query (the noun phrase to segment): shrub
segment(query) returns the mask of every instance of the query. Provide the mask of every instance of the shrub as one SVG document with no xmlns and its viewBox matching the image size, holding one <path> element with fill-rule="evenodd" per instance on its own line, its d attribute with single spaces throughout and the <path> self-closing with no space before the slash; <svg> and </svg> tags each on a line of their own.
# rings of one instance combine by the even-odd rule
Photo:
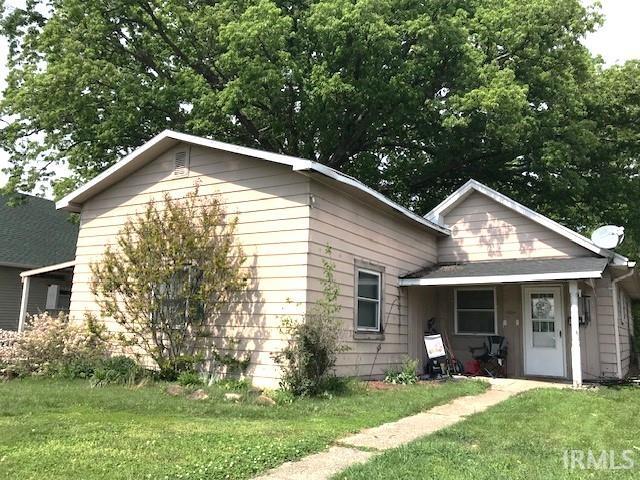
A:
<svg viewBox="0 0 640 480">
<path fill-rule="evenodd" d="M 417 383 L 418 377 L 416 374 L 419 361 L 410 357 L 405 357 L 400 368 L 401 369 L 394 369 L 386 371 L 384 381 L 385 383 L 396 384 L 405 384 L 405 385 Z"/>
<path fill-rule="evenodd" d="M 4 330 L 0 329 L 0 365 L 10 361 L 16 357 L 16 341 L 20 338 L 20 334 L 16 331 Z"/>
<path fill-rule="evenodd" d="M 227 378 L 217 381 L 215 385 L 223 390 L 230 391 L 244 391 L 248 390 L 251 386 L 250 382 L 246 379 Z"/>
<path fill-rule="evenodd" d="M 146 375 L 146 371 L 135 362 L 132 358 L 124 356 L 115 356 L 109 358 L 103 359 L 96 367 L 91 378 L 91 382 L 93 386 L 101 386 L 109 384 L 130 385 L 134 384 Z"/>
<path fill-rule="evenodd" d="M 95 365 L 105 354 L 106 348 L 100 337 L 100 333 L 95 325 L 88 323 L 78 325 L 70 324 L 66 315 L 52 316 L 46 313 L 30 316 L 25 330 L 13 343 L 10 358 L 5 359 L 4 363 L 21 375 L 32 374 L 55 376 L 83 377 L 91 373 L 91 365 Z"/>
<path fill-rule="evenodd" d="M 347 349 L 340 343 L 340 333 L 342 329 L 342 323 L 337 315 L 340 310 L 338 299 L 339 290 L 334 278 L 335 264 L 329 260 L 323 259 L 322 297 L 315 303 L 307 314 L 303 316 L 302 321 L 296 321 L 288 317 L 283 320 L 282 331 L 290 337 L 290 341 L 283 351 L 275 355 L 275 360 L 281 363 L 283 372 L 280 384 L 282 388 L 287 390 L 296 396 L 316 395 L 323 392 L 327 383 L 327 379 L 331 377 L 338 353 Z M 331 251 L 327 246 L 326 252 L 330 257 Z"/>
<path fill-rule="evenodd" d="M 194 371 L 184 371 L 179 374 L 177 378 L 179 384 L 186 387 L 191 386 L 199 386 L 204 384 L 203 380 L 200 374 Z"/>
<path fill-rule="evenodd" d="M 243 267 L 246 257 L 235 237 L 237 218 L 227 216 L 221 197 L 217 195 L 199 195 L 197 187 L 180 200 L 175 200 L 168 193 L 161 202 L 149 201 L 144 212 L 126 221 L 116 240 L 117 248 L 107 248 L 100 261 L 91 265 L 92 274 L 91 291 L 94 295 L 103 315 L 114 319 L 125 331 L 117 337 L 124 346 L 141 350 L 156 363 L 164 379 L 175 380 L 181 371 L 189 371 L 181 363 L 186 358 L 195 358 L 206 337 L 211 335 L 211 326 L 227 314 L 229 308 L 246 289 L 247 270 Z"/>
</svg>

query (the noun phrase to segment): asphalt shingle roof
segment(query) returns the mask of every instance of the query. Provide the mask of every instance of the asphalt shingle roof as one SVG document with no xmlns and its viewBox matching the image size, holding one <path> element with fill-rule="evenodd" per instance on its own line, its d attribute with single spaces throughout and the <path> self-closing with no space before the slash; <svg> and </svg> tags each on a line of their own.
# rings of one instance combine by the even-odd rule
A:
<svg viewBox="0 0 640 480">
<path fill-rule="evenodd" d="M 608 259 L 600 257 L 580 257 L 564 259 L 530 259 L 522 260 L 514 259 L 502 261 L 493 261 L 448 265 L 441 264 L 405 275 L 403 278 L 413 279 L 422 278 L 428 279 L 462 277 L 476 277 L 510 275 L 524 275 L 550 273 L 562 273 L 596 271 L 602 272 L 608 263 Z"/>
<path fill-rule="evenodd" d="M 69 213 L 56 210 L 54 202 L 43 198 L 25 195 L 23 200 L 16 206 L 8 206 L 8 197 L 0 196 L 0 265 L 16 265 L 34 268 L 74 260 L 78 231 L 78 225 L 71 222 Z"/>
</svg>

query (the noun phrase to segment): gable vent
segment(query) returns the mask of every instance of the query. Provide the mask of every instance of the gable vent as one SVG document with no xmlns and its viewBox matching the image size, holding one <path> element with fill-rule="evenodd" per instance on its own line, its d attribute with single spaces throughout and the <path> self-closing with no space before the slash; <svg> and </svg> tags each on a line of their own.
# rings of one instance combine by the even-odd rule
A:
<svg viewBox="0 0 640 480">
<path fill-rule="evenodd" d="M 188 155 L 186 151 L 180 151 L 175 153 L 174 161 L 173 176 L 180 177 L 188 175 L 189 164 L 188 160 Z"/>
</svg>

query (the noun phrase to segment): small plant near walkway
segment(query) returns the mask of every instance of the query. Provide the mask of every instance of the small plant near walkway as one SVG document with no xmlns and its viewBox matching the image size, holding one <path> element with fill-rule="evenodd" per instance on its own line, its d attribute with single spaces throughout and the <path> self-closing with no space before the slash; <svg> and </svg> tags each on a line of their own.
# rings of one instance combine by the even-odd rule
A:
<svg viewBox="0 0 640 480">
<path fill-rule="evenodd" d="M 417 383 L 419 378 L 416 373 L 418 366 L 418 360 L 407 356 L 403 360 L 401 367 L 398 369 L 392 369 L 385 372 L 384 382 L 391 384 L 401 384 L 408 385 Z"/>
<path fill-rule="evenodd" d="M 290 338 L 289 344 L 282 351 L 274 356 L 276 361 L 281 362 L 283 373 L 280 387 L 298 397 L 318 394 L 338 387 L 340 382 L 332 373 L 339 353 L 348 350 L 341 342 L 342 322 L 338 315 L 340 308 L 338 301 L 339 289 L 334 277 L 335 265 L 330 259 L 331 249 L 327 246 L 325 252 L 328 258 L 323 259 L 322 295 L 302 318 L 285 317 L 282 322 L 282 332 Z"/>
<path fill-rule="evenodd" d="M 91 288 L 104 317 L 114 319 L 125 330 L 118 338 L 122 345 L 151 358 L 158 366 L 162 379 L 175 380 L 181 372 L 193 370 L 203 358 L 202 350 L 213 324 L 222 322 L 223 317 L 245 289 L 247 272 L 243 265 L 246 258 L 235 236 L 237 218 L 228 218 L 219 195 L 199 196 L 197 187 L 181 200 L 174 200 L 167 194 L 162 202 L 148 202 L 144 213 L 127 221 L 117 238 L 115 247 L 108 247 L 101 260 L 91 266 L 93 277 Z"/>
</svg>

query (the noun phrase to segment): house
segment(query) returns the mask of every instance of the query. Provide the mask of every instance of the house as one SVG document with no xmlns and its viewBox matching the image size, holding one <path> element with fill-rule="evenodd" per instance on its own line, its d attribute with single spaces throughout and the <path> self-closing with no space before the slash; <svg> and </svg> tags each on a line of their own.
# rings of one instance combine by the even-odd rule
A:
<svg viewBox="0 0 640 480">
<path fill-rule="evenodd" d="M 630 300 L 640 297 L 640 289 L 634 263 L 483 185 L 471 180 L 422 218 L 352 178 L 313 161 L 238 146 L 166 130 L 57 203 L 59 209 L 80 214 L 80 230 L 77 245 L 70 310 L 72 318 L 81 319 L 85 312 L 98 312 L 90 290 L 90 263 L 99 259 L 107 244 L 112 243 L 127 218 L 141 211 L 149 200 L 161 198 L 165 191 L 178 198 L 199 182 L 201 195 L 220 193 L 229 213 L 238 213 L 238 239 L 247 253 L 253 270 L 250 299 L 216 327 L 213 341 L 218 348 L 250 353 L 249 374 L 257 385 L 277 385 L 279 369 L 271 356 L 287 342 L 280 329 L 282 316 L 302 313 L 319 297 L 325 246 L 331 246 L 339 286 L 344 339 L 350 349 L 339 356 L 337 374 L 363 377 L 378 376 L 409 354 L 424 363 L 423 335 L 428 320 L 435 317 L 438 329 L 447 331 L 457 356 L 463 360 L 492 333 L 505 336 L 509 351 L 507 365 L 508 375 L 565 378 L 580 384 L 582 379 L 621 378 L 630 370 L 632 327 Z"/>
<path fill-rule="evenodd" d="M 57 270 L 49 274 L 43 273 L 35 276 L 26 284 L 31 287 L 25 303 L 21 305 L 23 286 L 22 278 L 32 270 L 48 265 L 71 261 L 75 256 L 75 248 L 79 227 L 71 221 L 67 212 L 56 210 L 54 202 L 40 197 L 21 195 L 14 206 L 9 205 L 9 197 L 0 196 L 0 329 L 17 330 L 22 307 L 22 316 L 47 311 L 54 313 L 68 310 L 70 301 L 71 281 L 71 272 L 64 270 Z"/>
</svg>

